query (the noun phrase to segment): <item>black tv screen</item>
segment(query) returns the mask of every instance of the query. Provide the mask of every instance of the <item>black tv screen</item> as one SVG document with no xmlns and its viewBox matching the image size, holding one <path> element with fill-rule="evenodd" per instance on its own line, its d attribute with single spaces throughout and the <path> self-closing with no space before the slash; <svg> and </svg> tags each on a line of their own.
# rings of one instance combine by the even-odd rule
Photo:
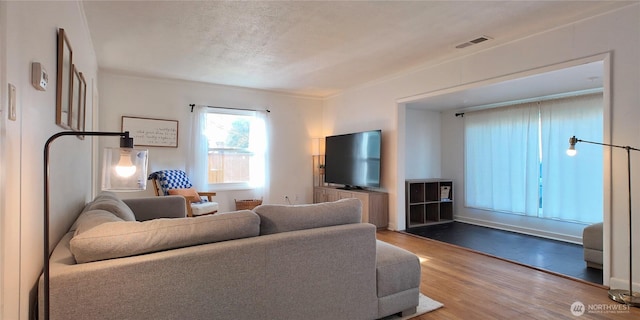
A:
<svg viewBox="0 0 640 320">
<path fill-rule="evenodd" d="M 326 137 L 325 144 L 325 182 L 329 183 L 345 185 L 345 188 L 380 187 L 381 149 L 381 129 L 372 131 L 330 136 Z"/>
</svg>

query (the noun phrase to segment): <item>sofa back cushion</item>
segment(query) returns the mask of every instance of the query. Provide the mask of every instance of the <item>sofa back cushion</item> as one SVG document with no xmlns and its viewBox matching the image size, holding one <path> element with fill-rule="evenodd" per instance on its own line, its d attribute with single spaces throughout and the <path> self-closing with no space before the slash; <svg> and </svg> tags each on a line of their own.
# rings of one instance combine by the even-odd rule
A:
<svg viewBox="0 0 640 320">
<path fill-rule="evenodd" d="M 136 255 L 159 251 L 229 240 L 251 237 L 259 235 L 260 218 L 254 213 L 247 210 L 189 218 L 158 219 L 141 222 L 135 221 L 125 221 L 105 210 L 92 210 L 82 213 L 78 220 L 78 226 L 73 237 L 70 242 L 70 249 L 77 263 L 81 263 Z"/>
<path fill-rule="evenodd" d="M 292 231 L 356 223 L 361 223 L 361 215 L 362 203 L 357 199 L 350 198 L 331 202 L 303 205 L 262 205 L 254 208 L 254 212 L 260 217 L 260 235 L 264 235 Z"/>
<path fill-rule="evenodd" d="M 85 207 L 85 211 L 96 210 L 103 210 L 108 211 L 112 213 L 116 216 L 125 221 L 136 221 L 135 215 L 131 209 L 120 199 L 119 199 L 115 193 L 107 191 L 102 191 L 96 196 L 94 200 Z"/>
</svg>

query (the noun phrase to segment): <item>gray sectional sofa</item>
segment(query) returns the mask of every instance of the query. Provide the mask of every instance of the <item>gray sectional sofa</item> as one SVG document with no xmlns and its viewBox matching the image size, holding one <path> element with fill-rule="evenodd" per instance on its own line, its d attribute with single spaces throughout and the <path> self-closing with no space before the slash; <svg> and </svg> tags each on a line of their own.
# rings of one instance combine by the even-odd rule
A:
<svg viewBox="0 0 640 320">
<path fill-rule="evenodd" d="M 71 229 L 56 246 L 50 259 L 50 319 L 351 319 L 375 319 L 398 313 L 412 314 L 418 304 L 420 269 L 418 258 L 412 253 L 376 240 L 376 226 L 360 222 L 361 205 L 358 199 L 346 199 L 329 203 L 290 206 L 278 205 L 262 205 L 251 211 L 245 210 L 186 219 L 184 197 L 174 196 L 120 200 L 113 193 L 103 192 L 87 205 Z M 43 279 L 40 278 L 39 302 L 41 317 Z"/>
</svg>

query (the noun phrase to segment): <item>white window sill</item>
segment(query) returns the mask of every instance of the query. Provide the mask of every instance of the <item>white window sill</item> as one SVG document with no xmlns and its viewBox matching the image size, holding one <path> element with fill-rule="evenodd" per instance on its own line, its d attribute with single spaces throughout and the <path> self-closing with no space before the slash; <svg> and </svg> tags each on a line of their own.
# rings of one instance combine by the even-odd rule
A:
<svg viewBox="0 0 640 320">
<path fill-rule="evenodd" d="M 207 190 L 214 191 L 212 192 L 225 191 L 232 191 L 253 190 L 258 188 L 260 187 L 255 186 L 251 186 L 247 184 L 241 183 L 235 183 L 233 184 L 212 184 L 208 185 Z"/>
</svg>

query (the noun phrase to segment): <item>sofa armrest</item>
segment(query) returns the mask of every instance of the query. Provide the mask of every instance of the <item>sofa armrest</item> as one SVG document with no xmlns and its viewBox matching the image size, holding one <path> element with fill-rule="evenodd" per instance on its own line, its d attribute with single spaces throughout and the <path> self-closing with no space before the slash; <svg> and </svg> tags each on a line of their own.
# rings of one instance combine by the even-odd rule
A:
<svg viewBox="0 0 640 320">
<path fill-rule="evenodd" d="M 161 218 L 181 218 L 187 216 L 186 207 L 186 202 L 184 197 L 179 195 L 172 195 L 168 196 L 164 196 L 140 198 L 124 199 L 124 203 L 128 205 L 134 213 L 137 221 L 143 221 Z"/>
<path fill-rule="evenodd" d="M 586 248 L 601 251 L 603 250 L 603 222 L 599 223 L 596 223 L 588 226 L 583 229 L 583 247 Z"/>
</svg>

